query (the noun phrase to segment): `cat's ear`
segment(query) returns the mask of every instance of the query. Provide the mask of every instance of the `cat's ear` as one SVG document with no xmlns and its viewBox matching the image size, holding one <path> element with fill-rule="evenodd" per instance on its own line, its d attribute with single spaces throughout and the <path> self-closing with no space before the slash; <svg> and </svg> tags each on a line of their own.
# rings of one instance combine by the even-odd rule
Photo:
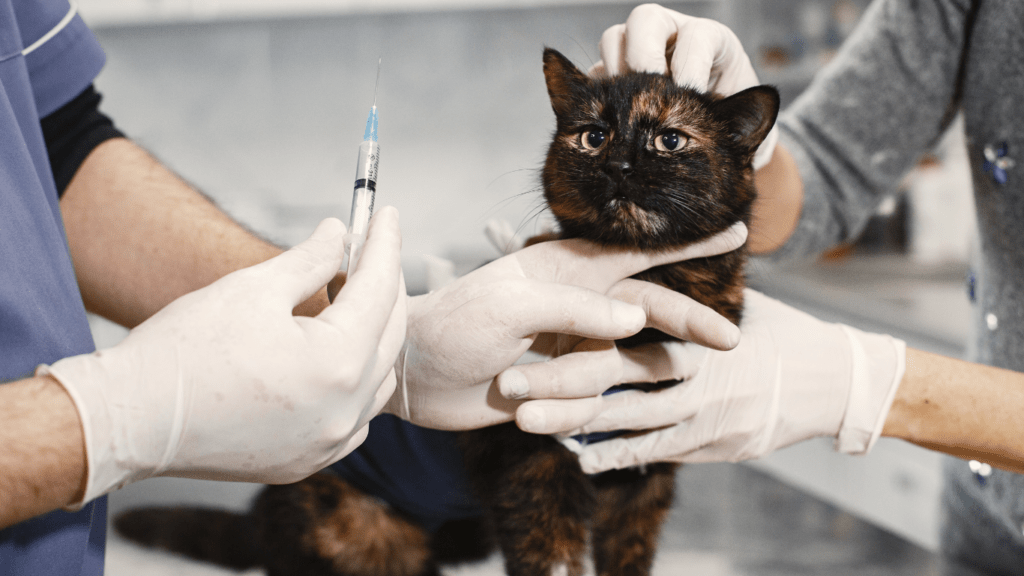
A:
<svg viewBox="0 0 1024 576">
<path fill-rule="evenodd" d="M 712 106 L 715 116 L 726 122 L 733 140 L 744 150 L 752 156 L 760 144 L 768 134 L 776 120 L 780 105 L 779 93 L 773 86 L 762 85 L 750 88 L 715 102 Z"/>
<path fill-rule="evenodd" d="M 579 89 L 589 83 L 589 79 L 564 56 L 559 52 L 551 48 L 545 48 L 543 56 L 543 68 L 548 91 L 552 106 L 556 115 L 561 116 L 567 115 L 575 108 L 574 101 L 574 95 Z"/>
</svg>

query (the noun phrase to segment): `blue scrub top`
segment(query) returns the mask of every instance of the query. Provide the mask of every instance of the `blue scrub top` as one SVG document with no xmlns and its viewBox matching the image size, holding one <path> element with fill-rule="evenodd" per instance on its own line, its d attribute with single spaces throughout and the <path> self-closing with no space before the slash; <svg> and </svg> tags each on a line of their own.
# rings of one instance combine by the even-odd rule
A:
<svg viewBox="0 0 1024 576">
<path fill-rule="evenodd" d="M 79 16 L 72 14 L 68 0 L 0 0 L 0 383 L 30 376 L 37 365 L 95 350 L 70 259 L 55 186 L 39 121 L 75 97 L 91 83 L 104 64 L 104 53 Z M 94 576 L 102 574 L 106 524 L 106 500 L 100 499 L 73 513 L 58 511 L 0 531 L 0 576 Z"/>
<path fill-rule="evenodd" d="M 382 414 L 371 420 L 367 440 L 348 456 L 331 466 L 330 470 L 365 492 L 380 498 L 417 521 L 429 531 L 434 531 L 447 521 L 480 516 L 484 512 L 473 494 L 465 472 L 461 453 L 456 442 L 456 433 L 422 428 L 388 414 Z"/>
</svg>

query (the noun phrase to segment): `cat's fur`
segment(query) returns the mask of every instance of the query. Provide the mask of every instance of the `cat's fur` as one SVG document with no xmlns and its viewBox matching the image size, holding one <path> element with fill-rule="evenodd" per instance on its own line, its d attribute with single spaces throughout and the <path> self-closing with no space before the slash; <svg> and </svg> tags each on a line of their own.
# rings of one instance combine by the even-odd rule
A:
<svg viewBox="0 0 1024 576">
<path fill-rule="evenodd" d="M 494 540 L 504 554 L 508 574 L 516 576 L 580 575 L 589 544 L 597 575 L 648 575 L 660 528 L 673 500 L 675 464 L 659 464 L 586 476 L 574 455 L 552 437 L 527 434 L 508 424 L 459 434 L 467 473 L 487 514 L 483 519 L 450 522 L 431 535 L 398 512 L 333 475 L 319 474 L 294 485 L 266 487 L 247 516 L 195 509 L 129 511 L 115 520 L 116 530 L 132 540 L 240 569 L 264 565 L 269 576 L 426 576 L 436 574 L 439 563 L 486 557 Z M 751 164 L 753 154 L 774 123 L 780 102 L 773 87 L 755 87 L 725 99 L 678 87 L 666 75 L 630 74 L 611 79 L 589 79 L 556 50 L 545 50 L 544 71 L 557 125 L 542 176 L 546 200 L 561 227 L 561 237 L 581 237 L 603 245 L 662 249 L 707 238 L 738 221 L 749 221 L 754 194 Z M 688 295 L 738 323 L 742 312 L 743 250 L 652 269 L 638 276 Z M 619 345 L 632 346 L 669 337 L 647 329 Z"/>
</svg>

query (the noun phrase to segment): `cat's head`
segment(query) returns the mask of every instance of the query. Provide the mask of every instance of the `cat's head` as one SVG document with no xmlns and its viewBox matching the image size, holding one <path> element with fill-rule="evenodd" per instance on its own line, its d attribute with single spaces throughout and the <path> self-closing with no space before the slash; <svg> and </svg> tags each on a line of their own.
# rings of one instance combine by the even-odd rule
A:
<svg viewBox="0 0 1024 576">
<path fill-rule="evenodd" d="M 549 48 L 544 51 L 544 71 L 557 125 L 542 175 L 546 198 L 566 237 L 580 237 L 604 244 L 655 248 L 692 242 L 723 230 L 740 220 L 748 221 L 754 196 L 751 162 L 757 148 L 773 126 L 779 107 L 778 91 L 769 86 L 758 86 L 724 98 L 677 86 L 668 76 L 646 73 L 630 73 L 611 78 L 589 78 L 560 53 Z"/>
</svg>

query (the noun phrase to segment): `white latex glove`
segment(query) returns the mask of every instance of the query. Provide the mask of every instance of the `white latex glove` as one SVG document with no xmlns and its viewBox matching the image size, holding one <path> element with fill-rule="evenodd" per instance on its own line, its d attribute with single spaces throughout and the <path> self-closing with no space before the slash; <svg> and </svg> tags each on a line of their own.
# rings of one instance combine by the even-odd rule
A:
<svg viewBox="0 0 1024 576">
<path fill-rule="evenodd" d="M 622 249 L 604 249 L 583 240 L 558 240 L 535 245 L 491 262 L 439 290 L 410 299 L 408 336 L 397 366 L 398 389 L 384 410 L 423 427 L 453 430 L 478 428 L 511 420 L 521 399 L 534 387 L 572 399 L 591 395 L 623 381 L 623 357 L 609 340 L 634 334 L 649 323 L 646 310 L 662 304 L 652 323 L 672 325 L 672 332 L 720 347 L 730 347 L 738 341 L 738 329 L 719 315 L 683 296 L 649 283 L 633 281 L 627 278 L 652 266 L 731 251 L 744 243 L 747 229 L 741 224 L 701 244 L 658 254 Z M 563 355 L 545 362 L 521 365 L 507 371 L 536 343 L 535 350 L 553 356 L 557 347 Z M 600 342 L 576 338 L 571 344 L 559 337 L 537 335 L 555 332 L 605 340 Z M 628 303 L 609 297 L 607 293 L 633 303 Z"/>
<path fill-rule="evenodd" d="M 591 69 L 590 74 L 596 76 L 608 75 L 612 76 L 628 71 L 651 72 L 661 74 L 670 73 L 677 84 L 728 96 L 760 84 L 752 65 L 739 40 L 730 29 L 717 21 L 688 16 L 655 4 L 644 4 L 633 9 L 625 24 L 613 25 L 603 33 L 600 43 L 601 60 Z M 777 131 L 774 126 L 755 154 L 753 165 L 756 170 L 770 162 L 777 140 Z"/>
<path fill-rule="evenodd" d="M 848 453 L 867 453 L 880 434 L 905 368 L 905 343 L 889 336 L 865 333 L 847 326 L 824 322 L 752 290 L 746 290 L 740 345 L 728 352 L 713 351 L 691 344 L 669 343 L 635 351 L 638 370 L 648 369 L 645 381 L 686 380 L 659 392 L 626 391 L 584 400 L 539 400 L 522 405 L 517 421 L 526 431 L 551 433 L 571 430 L 571 434 L 615 430 L 652 430 L 639 435 L 601 441 L 578 448 L 583 469 L 590 473 L 659 461 L 691 462 L 734 461 L 755 458 L 803 440 L 820 436 L 835 437 L 837 450 Z"/>
<path fill-rule="evenodd" d="M 124 341 L 110 349 L 64 359 L 36 371 L 56 378 L 71 395 L 82 421 L 89 470 L 84 502 L 137 480 L 156 475 L 267 483 L 294 483 L 341 458 L 365 440 L 367 422 L 379 411 L 395 387 L 393 366 L 405 334 L 406 296 L 400 273 L 400 235 L 396 210 L 385 208 L 374 217 L 356 270 L 330 306 L 315 318 L 293 316 L 291 310 L 329 282 L 341 264 L 345 226 L 335 218 L 323 221 L 308 240 L 274 259 L 231 274 L 202 289 L 179 298 L 130 332 Z"/>
</svg>

